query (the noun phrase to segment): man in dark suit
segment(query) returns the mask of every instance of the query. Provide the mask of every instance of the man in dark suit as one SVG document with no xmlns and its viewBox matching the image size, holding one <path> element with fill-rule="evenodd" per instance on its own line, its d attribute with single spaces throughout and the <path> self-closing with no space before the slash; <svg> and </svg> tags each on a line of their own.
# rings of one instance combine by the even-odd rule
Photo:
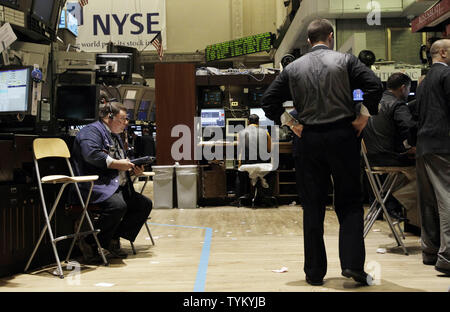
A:
<svg viewBox="0 0 450 312">
<path fill-rule="evenodd" d="M 120 247 L 120 237 L 133 242 L 138 234 L 142 226 L 148 217 L 152 208 L 152 203 L 150 199 L 134 191 L 133 185 L 130 178 L 130 171 L 137 175 L 143 173 L 143 168 L 136 166 L 127 159 L 123 144 L 119 134 L 123 132 L 128 123 L 126 107 L 122 104 L 117 102 L 110 102 L 101 106 L 99 113 L 100 120 L 90 124 L 81 129 L 77 135 L 73 147 L 72 158 L 75 175 L 99 175 L 99 179 L 95 182 L 92 192 L 90 203 L 100 207 L 100 216 L 94 227 L 100 230 L 98 238 L 102 247 L 109 251 L 113 258 L 124 258 L 128 255 Z M 89 241 L 90 236 L 86 238 L 87 245 L 83 248 L 92 249 L 93 241 Z M 80 188 L 86 197 L 88 186 L 81 184 Z M 89 249 L 86 253 L 90 253 Z"/>
<path fill-rule="evenodd" d="M 417 140 L 416 163 L 419 205 L 421 213 L 421 236 L 423 263 L 427 265 L 434 265 L 436 270 L 450 276 L 450 66 L 450 39 L 442 39 L 433 43 L 430 50 L 433 64 L 422 82 L 418 87 L 417 92 L 418 128 Z"/>
<path fill-rule="evenodd" d="M 302 201 L 303 207 L 304 248 L 305 256 L 304 270 L 306 274 L 306 281 L 312 285 L 322 285 L 327 268 L 327 260 L 323 236 L 324 232 L 323 226 L 330 173 L 333 178 L 335 189 L 335 209 L 340 224 L 339 247 L 342 275 L 367 285 L 371 277 L 364 271 L 365 251 L 363 232 L 363 209 L 361 197 L 360 174 L 360 147 L 357 134 L 366 123 L 356 123 L 355 105 L 352 95 L 354 89 L 361 89 L 364 93 L 364 104 L 372 115 L 377 114 L 377 109 L 383 90 L 380 79 L 353 55 L 333 51 L 334 43 L 334 34 L 332 24 L 326 19 L 316 19 L 307 28 L 308 41 L 312 46 L 312 50 L 287 66 L 267 89 L 261 101 L 267 117 L 272 120 L 281 121 L 284 110 L 282 104 L 292 96 L 298 114 L 297 121 L 285 122 L 300 137 L 302 157 L 298 158 L 301 174 L 301 184 L 304 188 Z"/>
</svg>

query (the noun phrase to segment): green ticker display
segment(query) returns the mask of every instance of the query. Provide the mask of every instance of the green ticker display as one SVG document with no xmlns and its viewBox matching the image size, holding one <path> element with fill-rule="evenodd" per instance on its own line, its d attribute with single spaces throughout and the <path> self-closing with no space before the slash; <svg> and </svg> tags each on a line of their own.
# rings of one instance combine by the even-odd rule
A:
<svg viewBox="0 0 450 312">
<path fill-rule="evenodd" d="M 268 33 L 259 34 L 230 41 L 207 46 L 205 56 L 206 54 L 206 62 L 214 61 L 229 58 L 270 50 L 272 42 L 272 35 L 269 31 Z"/>
</svg>

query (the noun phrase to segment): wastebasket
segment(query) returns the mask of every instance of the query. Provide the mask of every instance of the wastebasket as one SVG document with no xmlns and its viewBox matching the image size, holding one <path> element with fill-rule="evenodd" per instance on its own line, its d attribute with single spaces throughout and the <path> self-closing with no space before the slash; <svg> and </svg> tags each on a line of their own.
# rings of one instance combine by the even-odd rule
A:
<svg viewBox="0 0 450 312">
<path fill-rule="evenodd" d="M 181 166 L 176 166 L 175 172 L 176 170 L 177 188 L 177 198 L 178 208 L 197 208 L 197 165 L 183 165 Z"/>
<path fill-rule="evenodd" d="M 153 178 L 154 208 L 173 208 L 173 171 L 174 166 L 152 166 L 152 170 L 153 170 L 155 174 Z"/>
</svg>

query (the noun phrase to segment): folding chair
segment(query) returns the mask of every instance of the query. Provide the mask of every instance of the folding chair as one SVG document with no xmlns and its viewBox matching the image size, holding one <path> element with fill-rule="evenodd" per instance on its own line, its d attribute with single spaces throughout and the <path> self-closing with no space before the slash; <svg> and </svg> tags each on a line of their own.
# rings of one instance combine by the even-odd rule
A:
<svg viewBox="0 0 450 312">
<path fill-rule="evenodd" d="M 105 257 L 97 237 L 99 230 L 95 230 L 88 213 L 87 209 L 94 183 L 94 181 L 98 179 L 98 175 L 86 176 L 74 176 L 74 174 L 69 160 L 70 153 L 66 144 L 62 139 L 56 138 L 41 138 L 33 140 L 34 162 L 36 171 L 42 206 L 46 223 L 42 230 L 38 241 L 25 267 L 26 273 L 47 230 L 49 235 L 58 268 L 58 274 L 60 278 L 64 278 L 60 260 L 56 246 L 56 243 L 62 240 L 73 238 L 71 246 L 66 258 L 64 262 L 68 263 L 72 250 L 77 239 L 86 235 L 93 234 L 104 264 L 108 264 Z M 55 238 L 50 225 L 51 220 L 65 188 L 70 184 L 74 184 L 81 204 L 83 208 L 79 223 L 74 234 L 60 236 Z M 38 160 L 48 157 L 56 157 L 65 158 L 69 171 L 71 176 L 63 175 L 50 175 L 41 178 L 38 164 Z M 62 184 L 56 199 L 51 209 L 50 213 L 48 213 L 45 200 L 42 184 L 51 184 Z M 85 202 L 83 200 L 78 183 L 90 182 L 90 189 Z M 81 226 L 85 218 L 87 219 L 90 231 L 80 232 Z"/>
<path fill-rule="evenodd" d="M 398 177 L 405 171 L 406 171 L 408 167 L 371 167 L 368 160 L 367 153 L 367 149 L 363 140 L 361 141 L 361 151 L 365 164 L 365 170 L 375 198 L 364 220 L 364 238 L 366 237 L 379 215 L 382 211 L 388 223 L 398 245 L 401 246 L 406 256 L 408 254 L 403 242 L 402 239 L 406 239 L 400 225 L 400 221 L 393 222 L 386 209 L 385 202 L 392 192 Z M 380 176 L 386 174 L 387 176 L 383 183 L 381 183 Z M 402 237 L 401 238 L 395 227 L 397 225 Z"/>
<path fill-rule="evenodd" d="M 143 172 L 141 176 L 146 177 L 145 182 L 141 189 L 140 194 L 142 194 L 150 178 L 151 177 L 155 175 L 155 173 L 153 172 Z M 150 229 L 147 223 L 146 221 L 144 224 L 151 240 L 153 246 L 155 243 L 153 237 L 152 237 Z M 132 249 L 134 255 L 136 255 L 136 251 L 133 242 L 130 241 L 130 242 Z M 133 183 L 135 182 L 138 177 L 136 177 L 133 179 Z M 147 220 L 149 220 L 152 218 L 150 217 L 149 216 Z"/>
</svg>

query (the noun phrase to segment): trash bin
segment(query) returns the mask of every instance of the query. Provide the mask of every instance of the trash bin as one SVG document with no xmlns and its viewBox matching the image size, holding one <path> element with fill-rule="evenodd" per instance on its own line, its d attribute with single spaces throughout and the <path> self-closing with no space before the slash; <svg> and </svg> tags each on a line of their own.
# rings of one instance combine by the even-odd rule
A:
<svg viewBox="0 0 450 312">
<path fill-rule="evenodd" d="M 154 208 L 173 208 L 173 174 L 174 166 L 152 166 L 152 170 L 153 170 L 155 174 L 153 178 Z"/>
<path fill-rule="evenodd" d="M 177 198 L 178 208 L 197 208 L 197 165 L 183 165 L 181 166 L 176 166 L 176 178 L 177 194 Z"/>
</svg>

